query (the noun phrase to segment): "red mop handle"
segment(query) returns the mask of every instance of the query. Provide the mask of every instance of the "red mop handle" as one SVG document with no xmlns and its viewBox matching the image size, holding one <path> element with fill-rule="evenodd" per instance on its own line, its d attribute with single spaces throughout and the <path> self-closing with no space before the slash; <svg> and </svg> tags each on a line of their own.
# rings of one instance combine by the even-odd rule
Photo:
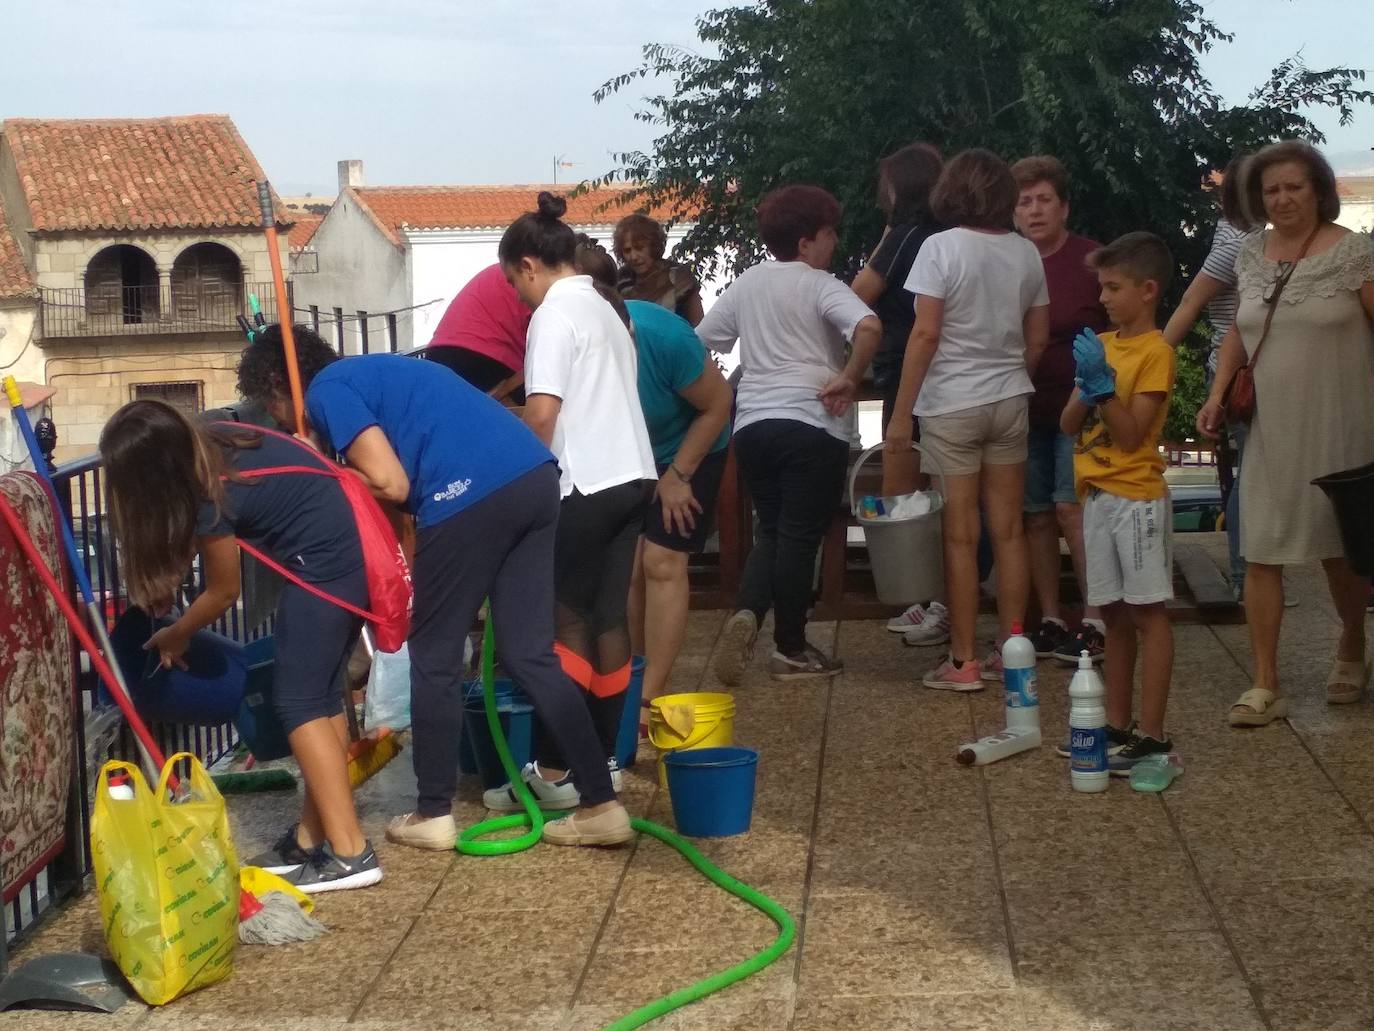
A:
<svg viewBox="0 0 1374 1031">
<path fill-rule="evenodd" d="M 281 330 L 284 356 L 291 395 L 296 433 L 305 435 L 303 394 L 295 345 L 293 328 L 294 316 L 286 289 L 279 248 L 270 183 L 266 180 L 260 180 L 257 185 L 262 224 L 266 237 L 277 305 L 278 323 Z"/>
<path fill-rule="evenodd" d="M 0 517 L 8 526 L 23 552 L 54 598 L 79 642 L 90 658 L 93 667 L 101 678 L 150 757 L 160 770 L 165 765 L 165 759 L 130 700 L 120 688 L 117 679 L 99 650 L 79 614 L 49 568 L 16 512 L 4 497 L 0 495 Z M 170 784 L 174 792 L 178 786 L 173 777 Z"/>
</svg>

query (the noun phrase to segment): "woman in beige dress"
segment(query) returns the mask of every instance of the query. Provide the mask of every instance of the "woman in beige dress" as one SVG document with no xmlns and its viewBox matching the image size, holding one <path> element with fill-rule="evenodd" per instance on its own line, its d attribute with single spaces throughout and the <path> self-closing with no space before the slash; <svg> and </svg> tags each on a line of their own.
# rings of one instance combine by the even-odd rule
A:
<svg viewBox="0 0 1374 1031">
<path fill-rule="evenodd" d="M 1269 333 L 1254 368 L 1256 404 L 1241 475 L 1241 548 L 1248 565 L 1245 602 L 1254 664 L 1254 686 L 1242 694 L 1228 715 L 1232 726 L 1257 726 L 1288 715 L 1288 704 L 1277 678 L 1277 648 L 1283 609 L 1282 567 L 1320 560 L 1343 629 L 1327 685 L 1327 702 L 1336 704 L 1359 701 L 1369 678 L 1363 621 L 1371 584 L 1348 567 L 1332 506 L 1311 480 L 1374 461 L 1374 240 L 1334 224 L 1340 209 L 1334 174 L 1320 154 L 1308 144 L 1288 140 L 1257 153 L 1247 172 L 1246 194 L 1252 211 L 1273 227 L 1245 242 L 1237 260 L 1239 304 L 1235 325 L 1224 340 L 1214 387 L 1197 420 L 1199 431 L 1215 439 L 1222 422 L 1221 400 L 1234 374 L 1257 349 L 1276 290 L 1278 296 Z"/>
</svg>

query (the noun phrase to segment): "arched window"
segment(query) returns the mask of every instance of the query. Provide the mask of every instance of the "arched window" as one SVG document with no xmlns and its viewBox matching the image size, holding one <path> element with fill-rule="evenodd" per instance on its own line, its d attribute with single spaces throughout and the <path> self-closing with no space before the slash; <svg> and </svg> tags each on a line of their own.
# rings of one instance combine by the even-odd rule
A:
<svg viewBox="0 0 1374 1031">
<path fill-rule="evenodd" d="M 127 325 L 156 321 L 159 315 L 158 278 L 156 265 L 152 257 L 136 246 L 121 244 L 104 248 L 93 257 L 87 267 L 84 278 L 86 311 L 89 322 L 106 320 Z"/>
<path fill-rule="evenodd" d="M 171 275 L 172 308 L 175 318 L 180 322 L 200 321 L 210 327 L 233 328 L 236 316 L 243 311 L 243 273 L 240 261 L 233 251 L 221 244 L 206 242 L 190 246 L 175 259 Z"/>
</svg>

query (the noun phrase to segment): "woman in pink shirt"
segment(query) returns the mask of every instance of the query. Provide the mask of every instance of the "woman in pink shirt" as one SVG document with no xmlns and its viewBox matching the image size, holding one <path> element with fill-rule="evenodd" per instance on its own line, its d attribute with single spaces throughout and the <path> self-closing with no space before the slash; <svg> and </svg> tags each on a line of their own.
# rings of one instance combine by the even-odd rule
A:
<svg viewBox="0 0 1374 1031">
<path fill-rule="evenodd" d="M 444 365 L 478 389 L 502 397 L 509 393 L 520 394 L 513 401 L 523 403 L 523 391 L 504 389 L 510 380 L 518 384 L 523 374 L 527 330 L 532 313 L 506 280 L 499 264 L 494 264 L 474 276 L 454 298 L 437 326 L 424 357 Z"/>
</svg>

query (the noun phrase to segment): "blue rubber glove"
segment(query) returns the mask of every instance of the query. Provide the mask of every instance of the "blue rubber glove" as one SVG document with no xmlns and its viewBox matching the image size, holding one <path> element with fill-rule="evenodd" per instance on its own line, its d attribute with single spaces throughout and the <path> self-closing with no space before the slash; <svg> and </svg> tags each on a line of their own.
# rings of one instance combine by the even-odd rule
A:
<svg viewBox="0 0 1374 1031">
<path fill-rule="evenodd" d="M 1095 332 L 1087 328 L 1074 339 L 1073 349 L 1076 365 L 1076 379 L 1084 395 L 1099 404 L 1115 395 L 1115 371 L 1107 362 L 1104 345 Z"/>
</svg>

